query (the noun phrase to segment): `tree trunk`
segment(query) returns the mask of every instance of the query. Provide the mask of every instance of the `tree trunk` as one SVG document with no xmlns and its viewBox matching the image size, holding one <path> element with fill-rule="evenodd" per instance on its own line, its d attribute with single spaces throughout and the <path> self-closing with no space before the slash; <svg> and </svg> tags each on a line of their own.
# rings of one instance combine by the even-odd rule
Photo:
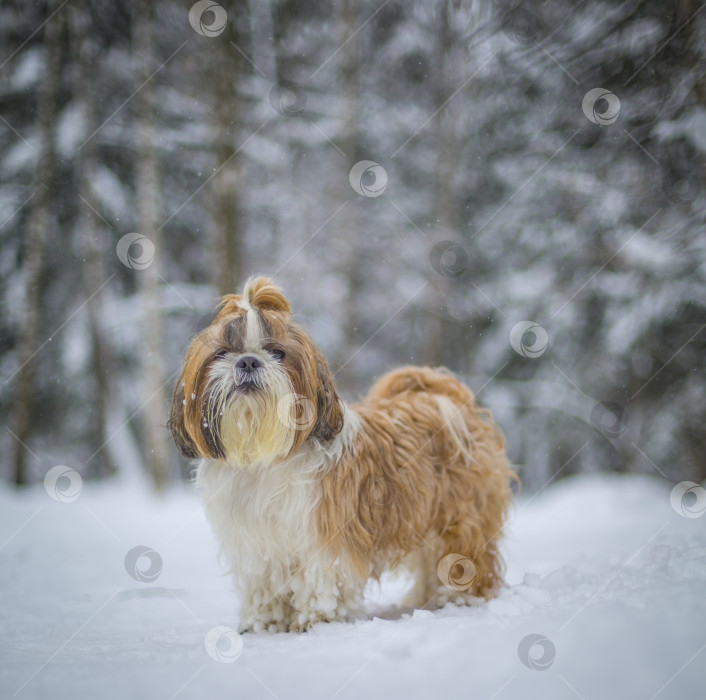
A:
<svg viewBox="0 0 706 700">
<path fill-rule="evenodd" d="M 458 230 L 457 205 L 457 194 L 454 187 L 454 180 L 458 165 L 458 142 L 454 129 L 453 92 L 456 88 L 454 83 L 464 79 L 460 71 L 456 71 L 454 61 L 455 37 L 452 25 L 454 9 L 447 0 L 441 3 L 439 23 L 439 61 L 437 81 L 438 90 L 436 100 L 438 111 L 434 119 L 438 139 L 432 219 L 436 242 L 455 239 Z M 450 342 L 459 325 L 448 316 L 448 311 L 440 316 L 430 315 L 431 327 L 423 357 L 425 362 L 434 366 L 443 365 L 456 366 L 461 343 Z M 433 273 L 435 290 L 430 294 L 433 309 L 448 308 L 449 296 L 455 284 L 459 285 L 460 281 Z"/>
<path fill-rule="evenodd" d="M 333 201 L 349 199 L 352 193 L 349 183 L 349 171 L 357 161 L 357 140 L 359 117 L 358 53 L 356 39 L 352 38 L 357 29 L 358 12 L 355 0 L 343 0 L 340 7 L 340 19 L 342 30 L 339 43 L 343 47 L 340 54 L 340 67 L 338 79 L 338 95 L 340 119 L 342 124 L 338 139 L 341 149 L 346 157 L 342 159 L 337 196 Z M 348 391 L 359 388 L 359 374 L 356 370 L 355 361 L 345 364 L 365 339 L 361 339 L 361 321 L 357 306 L 365 276 L 361 254 L 361 247 L 358 242 L 359 226 L 354 208 L 349 206 L 337 216 L 336 225 L 341 234 L 340 238 L 346 248 L 339 274 L 346 280 L 346 297 L 344 301 L 343 340 L 336 364 L 345 368 L 338 379 L 343 389 Z"/>
<path fill-rule="evenodd" d="M 252 62 L 262 77 L 270 81 L 274 80 L 276 73 L 274 30 L 274 25 L 272 17 L 272 4 L 270 0 L 250 0 L 249 4 L 252 50 Z"/>
<path fill-rule="evenodd" d="M 236 125 L 239 104 L 231 82 L 233 77 L 228 70 L 213 70 L 214 74 L 220 77 L 214 81 L 215 105 L 215 148 L 216 168 L 222 168 L 212 181 L 212 193 L 214 204 L 213 264 L 216 275 L 215 282 L 219 295 L 234 293 L 242 282 L 243 271 L 242 256 L 242 234 L 240 226 L 240 210 L 238 202 L 238 189 L 240 178 L 240 171 L 235 141 L 238 131 Z M 229 67 L 226 57 L 222 62 L 218 61 L 218 66 Z"/>
<path fill-rule="evenodd" d="M 14 482 L 19 485 L 27 482 L 26 464 L 27 448 L 32 426 L 34 381 L 34 356 L 38 349 L 40 323 L 43 305 L 42 292 L 43 258 L 45 236 L 50 224 L 51 183 L 55 173 L 54 126 L 57 118 L 62 56 L 61 41 L 64 23 L 62 13 L 58 11 L 61 0 L 48 0 L 47 15 L 52 17 L 44 27 L 45 72 L 38 100 L 38 119 L 40 139 L 40 147 L 33 187 L 33 197 L 27 227 L 25 258 L 25 282 L 23 320 L 18 342 L 18 360 L 19 368 L 16 378 L 11 422 L 16 438 L 14 461 Z"/>
<path fill-rule="evenodd" d="M 694 482 L 701 483 L 706 479 L 706 462 L 703 458 L 706 446 L 706 426 L 697 419 L 688 433 L 689 440 L 685 440 L 685 461 L 689 470 L 690 477 Z M 685 25 L 689 46 L 694 55 L 697 53 L 701 39 L 698 25 L 694 18 L 698 7 L 695 0 L 681 0 L 678 8 L 677 17 L 681 27 L 685 16 L 688 21 Z M 701 109 L 706 108 L 706 77 L 702 71 L 699 78 L 695 82 L 693 89 Z M 698 175 L 702 188 L 706 180 L 706 158 L 700 158 L 701 167 Z"/>
<path fill-rule="evenodd" d="M 81 267 L 83 291 L 89 300 L 87 307 L 89 324 L 91 355 L 91 372 L 96 382 L 95 393 L 91 398 L 93 428 L 90 451 L 97 463 L 91 463 L 91 469 L 97 476 L 112 469 L 102 450 L 108 440 L 108 409 L 112 395 L 110 379 L 114 364 L 103 326 L 103 291 L 97 292 L 106 279 L 104 258 L 108 243 L 108 235 L 98 213 L 99 205 L 92 188 L 92 177 L 97 165 L 95 141 L 91 138 L 78 152 L 74 166 L 80 198 L 77 221 L 77 234 L 80 249 L 85 259 Z M 94 133 L 96 122 L 93 97 L 95 93 L 95 74 L 93 68 L 97 59 L 98 48 L 91 31 L 91 20 L 88 9 L 81 5 L 72 8 L 70 15 L 70 33 L 76 67 L 75 96 L 81 112 L 83 131 L 88 134 Z"/>
<path fill-rule="evenodd" d="M 160 194 L 159 170 L 156 146 L 155 107 L 153 97 L 153 82 L 144 84 L 137 96 L 138 104 L 139 145 L 137 168 L 136 190 L 139 200 L 139 232 L 150 240 L 154 246 L 155 254 L 152 263 L 144 269 L 135 272 L 139 277 L 139 294 L 144 315 L 143 324 L 143 346 L 139 352 L 142 362 L 142 368 L 144 396 L 142 406 L 142 422 L 145 428 L 144 439 L 146 463 L 156 489 L 160 491 L 165 485 L 169 475 L 166 422 L 166 401 L 163 359 L 163 344 L 162 321 L 159 296 L 160 258 L 163 252 L 159 232 Z M 135 35 L 137 54 L 142 64 L 139 84 L 143 84 L 154 68 L 153 29 L 155 22 L 152 4 L 149 0 L 139 0 Z"/>
<path fill-rule="evenodd" d="M 219 170 L 212 182 L 214 232 L 213 241 L 213 264 L 217 289 L 220 295 L 235 292 L 242 283 L 244 274 L 243 253 L 243 237 L 238 192 L 241 177 L 240 156 L 236 151 L 242 108 L 238 87 L 246 70 L 245 61 L 240 52 L 231 45 L 231 40 L 242 52 L 247 50 L 246 37 L 239 31 L 243 15 L 247 10 L 247 3 L 239 2 L 232 8 L 231 19 L 224 33 L 213 40 L 213 45 L 206 68 L 214 107 L 215 168 Z"/>
</svg>

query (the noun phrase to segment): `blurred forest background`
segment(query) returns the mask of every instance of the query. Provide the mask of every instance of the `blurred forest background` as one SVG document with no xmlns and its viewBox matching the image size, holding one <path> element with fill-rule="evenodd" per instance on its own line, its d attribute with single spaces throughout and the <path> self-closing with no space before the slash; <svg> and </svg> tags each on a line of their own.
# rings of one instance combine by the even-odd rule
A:
<svg viewBox="0 0 706 700">
<path fill-rule="evenodd" d="M 570 1 L 400 0 L 166 2 L 95 0 L 4 1 L 0 7 L 0 421 L 0 477 L 20 484 L 40 480 L 52 465 L 70 465 L 86 479 L 144 474 L 159 488 L 188 473 L 164 426 L 171 387 L 190 336 L 207 323 L 219 294 L 236 291 L 253 272 L 273 275 L 326 355 L 345 399 L 361 396 L 373 378 L 401 363 L 445 364 L 467 382 L 504 428 L 510 455 L 530 492 L 554 478 L 581 471 L 618 470 L 700 480 L 706 479 L 706 227 L 706 10 L 695 0 Z"/>
</svg>

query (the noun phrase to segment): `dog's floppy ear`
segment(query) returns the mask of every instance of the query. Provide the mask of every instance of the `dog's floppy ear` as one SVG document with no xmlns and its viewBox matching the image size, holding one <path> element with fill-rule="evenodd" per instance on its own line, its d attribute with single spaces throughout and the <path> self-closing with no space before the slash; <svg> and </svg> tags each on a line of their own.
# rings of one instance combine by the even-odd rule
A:
<svg viewBox="0 0 706 700">
<path fill-rule="evenodd" d="M 315 418 L 313 425 L 308 422 L 307 431 L 301 429 L 293 445 L 293 450 L 297 449 L 303 441 L 309 437 L 322 441 L 327 441 L 333 438 L 342 430 L 344 410 L 343 405 L 336 391 L 333 380 L 325 360 L 316 348 L 312 340 L 304 330 L 295 324 L 290 323 L 287 330 L 288 338 L 285 359 L 295 394 L 306 398 L 315 410 Z"/>
<path fill-rule="evenodd" d="M 342 403 L 335 389 L 332 377 L 324 358 L 317 353 L 315 358 L 317 378 L 318 378 L 316 404 L 317 418 L 310 435 L 322 441 L 329 441 L 343 429 L 343 410 Z"/>
<path fill-rule="evenodd" d="M 185 405 L 184 380 L 183 371 L 182 371 L 174 387 L 169 417 L 167 424 L 168 429 L 170 430 L 176 445 L 179 450 L 184 457 L 191 459 L 195 458 L 199 456 L 197 448 L 186 429 L 184 417 Z"/>
</svg>

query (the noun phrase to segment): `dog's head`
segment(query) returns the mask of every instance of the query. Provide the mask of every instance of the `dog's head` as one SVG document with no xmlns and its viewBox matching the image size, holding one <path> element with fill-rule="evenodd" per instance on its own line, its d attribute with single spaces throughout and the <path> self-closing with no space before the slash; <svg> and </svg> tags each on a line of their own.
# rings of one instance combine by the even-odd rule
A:
<svg viewBox="0 0 706 700">
<path fill-rule="evenodd" d="M 309 438 L 327 442 L 342 430 L 343 410 L 326 363 L 311 339 L 290 317 L 290 305 L 280 289 L 268 278 L 260 277 L 247 282 L 241 295 L 227 295 L 222 298 L 217 315 L 209 326 L 195 336 L 188 349 L 182 370 L 174 389 L 168 426 L 180 451 L 188 458 L 202 457 L 222 460 L 237 466 L 272 463 L 294 452 Z"/>
</svg>

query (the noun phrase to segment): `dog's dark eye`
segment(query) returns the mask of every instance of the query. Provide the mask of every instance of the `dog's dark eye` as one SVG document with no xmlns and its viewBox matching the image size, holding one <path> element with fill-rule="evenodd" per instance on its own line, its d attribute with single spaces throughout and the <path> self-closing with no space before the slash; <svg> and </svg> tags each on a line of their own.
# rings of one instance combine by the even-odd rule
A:
<svg viewBox="0 0 706 700">
<path fill-rule="evenodd" d="M 214 359 L 220 359 L 226 356 L 228 351 L 224 349 L 221 349 L 215 354 Z"/>
<path fill-rule="evenodd" d="M 270 351 L 273 357 L 278 360 L 282 360 L 284 358 L 285 354 L 282 350 L 278 349 L 273 349 Z"/>
</svg>

